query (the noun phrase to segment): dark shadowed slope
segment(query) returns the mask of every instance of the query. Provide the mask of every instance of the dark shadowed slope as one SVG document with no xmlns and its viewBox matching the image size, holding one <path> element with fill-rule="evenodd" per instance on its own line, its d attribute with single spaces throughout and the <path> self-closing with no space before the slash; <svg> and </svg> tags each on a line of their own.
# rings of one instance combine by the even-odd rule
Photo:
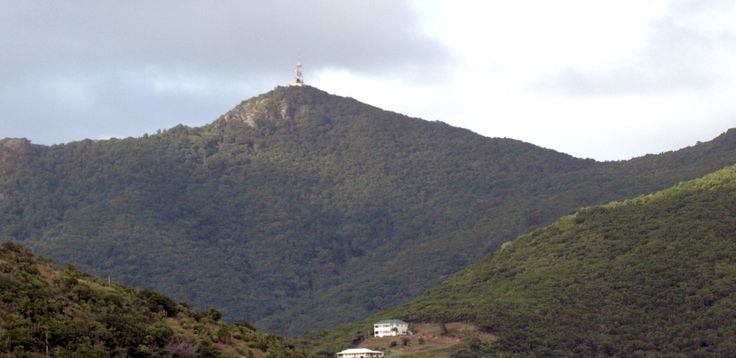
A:
<svg viewBox="0 0 736 358">
<path fill-rule="evenodd" d="M 623 162 L 603 163 L 580 159 L 515 140 L 483 137 L 466 130 L 396 114 L 312 88 L 280 88 L 244 102 L 208 126 L 198 128 L 176 127 L 156 135 L 121 140 L 85 141 L 47 147 L 9 138 L 0 142 L 0 238 L 22 242 L 62 262 L 136 286 L 155 288 L 200 307 L 220 307 L 227 318 L 253 321 L 262 328 L 284 333 L 294 333 L 364 316 L 409 300 L 458 270 L 498 248 L 500 244 L 583 206 L 646 193 L 736 163 L 736 132 L 731 131 L 713 141 L 675 152 Z"/>
</svg>

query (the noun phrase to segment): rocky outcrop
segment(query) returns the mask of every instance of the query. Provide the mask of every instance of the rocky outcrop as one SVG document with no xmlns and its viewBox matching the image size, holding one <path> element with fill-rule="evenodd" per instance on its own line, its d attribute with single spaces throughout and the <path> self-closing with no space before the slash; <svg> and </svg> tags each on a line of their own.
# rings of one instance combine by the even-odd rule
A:
<svg viewBox="0 0 736 358">
<path fill-rule="evenodd" d="M 306 87 L 292 88 L 278 88 L 267 96 L 259 96 L 243 102 L 221 117 L 218 121 L 226 123 L 237 122 L 245 123 L 250 126 L 256 126 L 261 123 L 265 123 L 277 125 L 286 122 L 306 118 L 315 106 L 309 102 L 309 97 L 300 92 L 316 91 L 316 89 Z"/>
</svg>

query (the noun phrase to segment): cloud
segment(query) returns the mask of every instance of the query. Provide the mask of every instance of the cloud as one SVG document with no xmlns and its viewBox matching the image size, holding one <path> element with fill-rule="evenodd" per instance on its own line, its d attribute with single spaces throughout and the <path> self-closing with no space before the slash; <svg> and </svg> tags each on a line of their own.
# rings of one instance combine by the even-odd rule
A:
<svg viewBox="0 0 736 358">
<path fill-rule="evenodd" d="M 714 136 L 733 125 L 734 102 L 730 96 L 736 89 L 736 4 L 729 0 L 624 0 L 614 1 L 560 0 L 476 1 L 472 0 L 258 1 L 223 0 L 216 3 L 189 0 L 127 1 L 78 0 L 73 2 L 29 0 L 4 2 L 0 17 L 0 136 L 22 136 L 45 144 L 89 137 L 139 135 L 178 124 L 199 125 L 211 121 L 243 99 L 292 81 L 295 57 L 302 56 L 307 83 L 387 109 L 431 120 L 439 120 L 486 135 L 516 138 L 584 157 L 616 159 L 669 150 Z"/>
<path fill-rule="evenodd" d="M 736 107 L 729 95 L 736 90 L 735 4 L 730 1 L 670 0 L 625 0 L 615 1 L 563 0 L 553 2 L 541 0 L 495 1 L 450 0 L 444 1 L 415 1 L 423 10 L 422 23 L 428 33 L 443 42 L 457 61 L 450 79 L 428 85 L 402 82 L 389 77 L 356 75 L 348 72 L 324 72 L 319 80 L 324 89 L 364 100 L 374 105 L 431 120 L 439 120 L 489 136 L 515 138 L 582 157 L 591 157 L 601 160 L 623 159 L 675 149 L 710 139 L 732 126 Z"/>
<path fill-rule="evenodd" d="M 406 2 L 383 0 L 360 2 L 329 0 L 302 2 L 279 0 L 265 2 L 226 0 L 217 2 L 164 0 L 152 2 L 140 1 L 122 2 L 82 0 L 73 3 L 29 1 L 7 3 L 0 17 L 0 49 L 4 54 L 5 73 L 50 68 L 82 69 L 119 67 L 158 66 L 214 72 L 274 72 L 283 67 L 290 69 L 299 54 L 313 67 L 336 66 L 358 71 L 367 69 L 391 67 L 398 63 L 443 57 L 443 49 L 435 42 L 425 37 L 418 31 L 415 17 Z"/>
<path fill-rule="evenodd" d="M 530 86 L 537 88 L 559 90 L 575 95 L 595 95 L 644 94 L 648 95 L 665 92 L 688 90 L 704 90 L 712 87 L 719 81 L 724 79 L 724 73 L 733 61 L 733 53 L 736 34 L 732 33 L 733 26 L 730 18 L 719 18 L 718 14 L 733 13 L 736 9 L 733 5 L 727 6 L 725 1 L 680 1 L 669 4 L 669 14 L 651 23 L 645 48 L 635 53 L 631 59 L 611 66 L 602 66 L 591 68 L 564 67 L 557 69 L 555 74 L 545 76 Z"/>
<path fill-rule="evenodd" d="M 0 99 L 0 137 L 11 135 L 30 137 L 37 141 L 48 143 L 99 136 L 88 129 L 101 127 L 100 132 L 133 135 L 171 125 L 167 115 L 189 123 L 184 118 L 198 117 L 195 122 L 201 124 L 213 119 L 238 101 L 292 80 L 294 63 L 299 55 L 304 60 L 306 81 L 312 73 L 332 67 L 366 74 L 389 73 L 409 81 L 419 80 L 418 68 L 422 66 L 443 66 L 447 61 L 446 51 L 438 42 L 424 35 L 407 1 L 376 0 L 360 2 L 325 0 L 307 2 L 279 0 L 263 2 L 257 1 L 223 0 L 216 3 L 190 0 L 134 1 L 109 1 L 81 0 L 72 2 L 25 1 L 4 3 L 0 18 Z M 48 128 L 58 127 L 66 128 L 49 134 Z"/>
</svg>

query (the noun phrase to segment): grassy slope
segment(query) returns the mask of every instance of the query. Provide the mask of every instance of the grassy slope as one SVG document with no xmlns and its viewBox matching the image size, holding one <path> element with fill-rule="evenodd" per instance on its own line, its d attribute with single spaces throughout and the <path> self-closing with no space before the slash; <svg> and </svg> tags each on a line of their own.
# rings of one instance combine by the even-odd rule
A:
<svg viewBox="0 0 736 358">
<path fill-rule="evenodd" d="M 248 324 L 228 324 L 219 320 L 219 312 L 197 312 L 164 296 L 148 290 L 140 291 L 104 281 L 81 273 L 72 268 L 61 268 L 48 261 L 35 257 L 26 249 L 16 244 L 0 243 L 0 355 L 13 357 L 44 356 L 47 352 L 57 357 L 115 357 L 137 356 L 165 357 L 174 355 L 180 357 L 307 357 L 286 344 L 281 338 L 257 332 Z"/>
<path fill-rule="evenodd" d="M 675 152 L 609 164 L 584 160 L 511 139 L 487 138 L 445 124 L 410 118 L 307 87 L 278 89 L 245 102 L 210 125 L 200 128 L 176 127 L 156 135 L 120 140 L 84 141 L 48 147 L 31 145 L 20 140 L 0 140 L 0 241 L 21 241 L 40 253 L 95 274 L 140 287 L 152 287 L 199 307 L 219 307 L 228 319 L 252 321 L 261 328 L 284 333 L 294 333 L 360 317 L 408 301 L 460 269 L 497 249 L 502 243 L 582 207 L 658 190 L 736 163 L 736 131 L 731 131 L 712 141 Z M 237 118 L 251 118 L 257 127 L 243 125 Z"/>
<path fill-rule="evenodd" d="M 449 323 L 414 323 L 409 327 L 413 335 L 394 337 L 368 337 L 358 346 L 385 352 L 387 357 L 417 358 L 444 357 L 448 356 L 466 345 L 473 345 L 494 342 L 497 338 L 493 335 L 478 330 L 475 326 L 459 322 Z"/>
<path fill-rule="evenodd" d="M 329 351 L 340 342 L 349 342 L 373 320 L 388 317 L 399 317 L 412 321 L 468 321 L 499 337 L 495 343 L 481 345 L 463 352 L 467 357 L 496 355 L 541 356 L 643 356 L 647 354 L 688 357 L 736 355 L 736 263 L 736 167 L 730 167 L 700 179 L 680 184 L 667 190 L 633 199 L 585 209 L 507 244 L 503 249 L 452 277 L 416 300 L 367 320 L 327 333 L 313 333 L 304 343 L 315 344 L 315 350 Z"/>
</svg>

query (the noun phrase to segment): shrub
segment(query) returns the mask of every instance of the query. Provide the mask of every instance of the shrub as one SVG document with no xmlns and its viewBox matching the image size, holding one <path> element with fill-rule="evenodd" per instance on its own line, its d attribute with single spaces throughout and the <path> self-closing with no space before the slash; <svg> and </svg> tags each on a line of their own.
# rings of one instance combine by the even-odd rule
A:
<svg viewBox="0 0 736 358">
<path fill-rule="evenodd" d="M 179 338 L 176 338 L 169 340 L 164 349 L 168 353 L 175 358 L 193 358 L 198 356 L 198 346 L 192 342 Z"/>
<path fill-rule="evenodd" d="M 146 301 L 149 309 L 153 312 L 157 312 L 161 310 L 165 311 L 167 316 L 170 317 L 176 316 L 178 310 L 177 303 L 172 299 L 157 292 L 145 289 L 140 292 L 140 294 Z"/>
</svg>

